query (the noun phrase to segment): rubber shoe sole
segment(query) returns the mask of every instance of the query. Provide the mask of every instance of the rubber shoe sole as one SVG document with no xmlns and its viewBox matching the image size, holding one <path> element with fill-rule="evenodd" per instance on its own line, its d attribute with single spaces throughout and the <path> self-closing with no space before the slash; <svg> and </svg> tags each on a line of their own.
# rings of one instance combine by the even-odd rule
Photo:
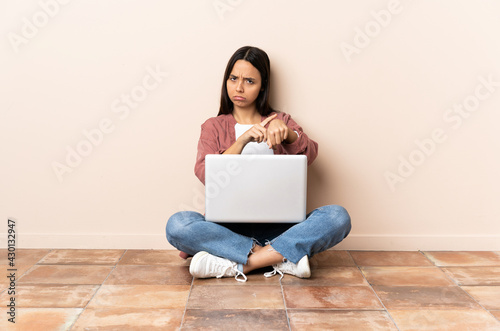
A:
<svg viewBox="0 0 500 331">
<path fill-rule="evenodd" d="M 194 255 L 190 264 L 190 266 L 189 270 L 191 275 L 196 278 L 201 278 L 197 276 L 198 262 L 205 256 L 209 254 L 209 253 L 204 251 L 200 251 Z"/>
<path fill-rule="evenodd" d="M 296 277 L 303 278 L 310 278 L 311 274 L 309 262 L 307 255 L 306 255 L 298 262 L 297 267 L 297 271 L 302 271 L 302 273 L 295 275 Z"/>
</svg>

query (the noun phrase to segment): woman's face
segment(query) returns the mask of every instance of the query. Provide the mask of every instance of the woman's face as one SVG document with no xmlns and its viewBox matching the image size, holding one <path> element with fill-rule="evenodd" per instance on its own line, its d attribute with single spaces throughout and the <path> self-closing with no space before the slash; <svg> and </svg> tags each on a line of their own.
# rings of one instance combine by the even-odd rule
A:
<svg viewBox="0 0 500 331">
<path fill-rule="evenodd" d="M 261 90 L 261 77 L 260 73 L 250 62 L 243 60 L 237 60 L 234 65 L 227 81 L 226 85 L 229 97 L 234 104 L 235 107 L 242 108 L 255 107 L 255 102 Z"/>
</svg>

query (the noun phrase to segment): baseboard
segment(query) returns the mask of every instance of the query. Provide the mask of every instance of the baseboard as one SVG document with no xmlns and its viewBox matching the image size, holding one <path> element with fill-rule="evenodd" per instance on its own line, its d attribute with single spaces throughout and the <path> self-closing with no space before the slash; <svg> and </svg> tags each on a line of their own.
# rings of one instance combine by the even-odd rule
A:
<svg viewBox="0 0 500 331">
<path fill-rule="evenodd" d="M 379 235 L 367 235 L 351 234 L 342 242 L 333 248 L 339 250 L 390 250 L 415 251 L 419 250 L 426 251 L 444 250 L 453 251 L 463 250 L 468 251 L 500 251 L 500 235 Z M 18 237 L 16 244 L 17 248 L 56 248 L 79 249 L 174 249 L 167 241 L 164 234 L 139 234 L 135 235 L 129 234 L 23 234 Z M 0 234 L 1 238 L 6 238 L 7 234 Z"/>
</svg>

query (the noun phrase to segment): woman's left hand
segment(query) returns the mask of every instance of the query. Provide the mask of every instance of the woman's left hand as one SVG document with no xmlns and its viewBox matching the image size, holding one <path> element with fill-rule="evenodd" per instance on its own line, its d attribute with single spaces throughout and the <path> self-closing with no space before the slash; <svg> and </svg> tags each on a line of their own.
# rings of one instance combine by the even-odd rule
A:
<svg viewBox="0 0 500 331">
<path fill-rule="evenodd" d="M 269 124 L 267 131 L 267 143 L 270 148 L 276 149 L 276 146 L 280 144 L 285 140 L 287 140 L 291 134 L 295 135 L 295 132 L 289 129 L 287 125 L 280 119 L 273 119 Z"/>
</svg>

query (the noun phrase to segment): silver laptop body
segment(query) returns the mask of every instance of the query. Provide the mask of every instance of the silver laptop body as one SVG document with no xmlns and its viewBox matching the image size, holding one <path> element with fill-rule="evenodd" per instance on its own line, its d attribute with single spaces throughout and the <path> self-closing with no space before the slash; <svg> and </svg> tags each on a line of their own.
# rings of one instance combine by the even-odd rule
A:
<svg viewBox="0 0 500 331">
<path fill-rule="evenodd" d="M 207 221 L 220 222 L 301 222 L 306 218 L 307 177 L 307 157 L 303 155 L 218 155 L 205 155 L 205 217 Z"/>
</svg>

